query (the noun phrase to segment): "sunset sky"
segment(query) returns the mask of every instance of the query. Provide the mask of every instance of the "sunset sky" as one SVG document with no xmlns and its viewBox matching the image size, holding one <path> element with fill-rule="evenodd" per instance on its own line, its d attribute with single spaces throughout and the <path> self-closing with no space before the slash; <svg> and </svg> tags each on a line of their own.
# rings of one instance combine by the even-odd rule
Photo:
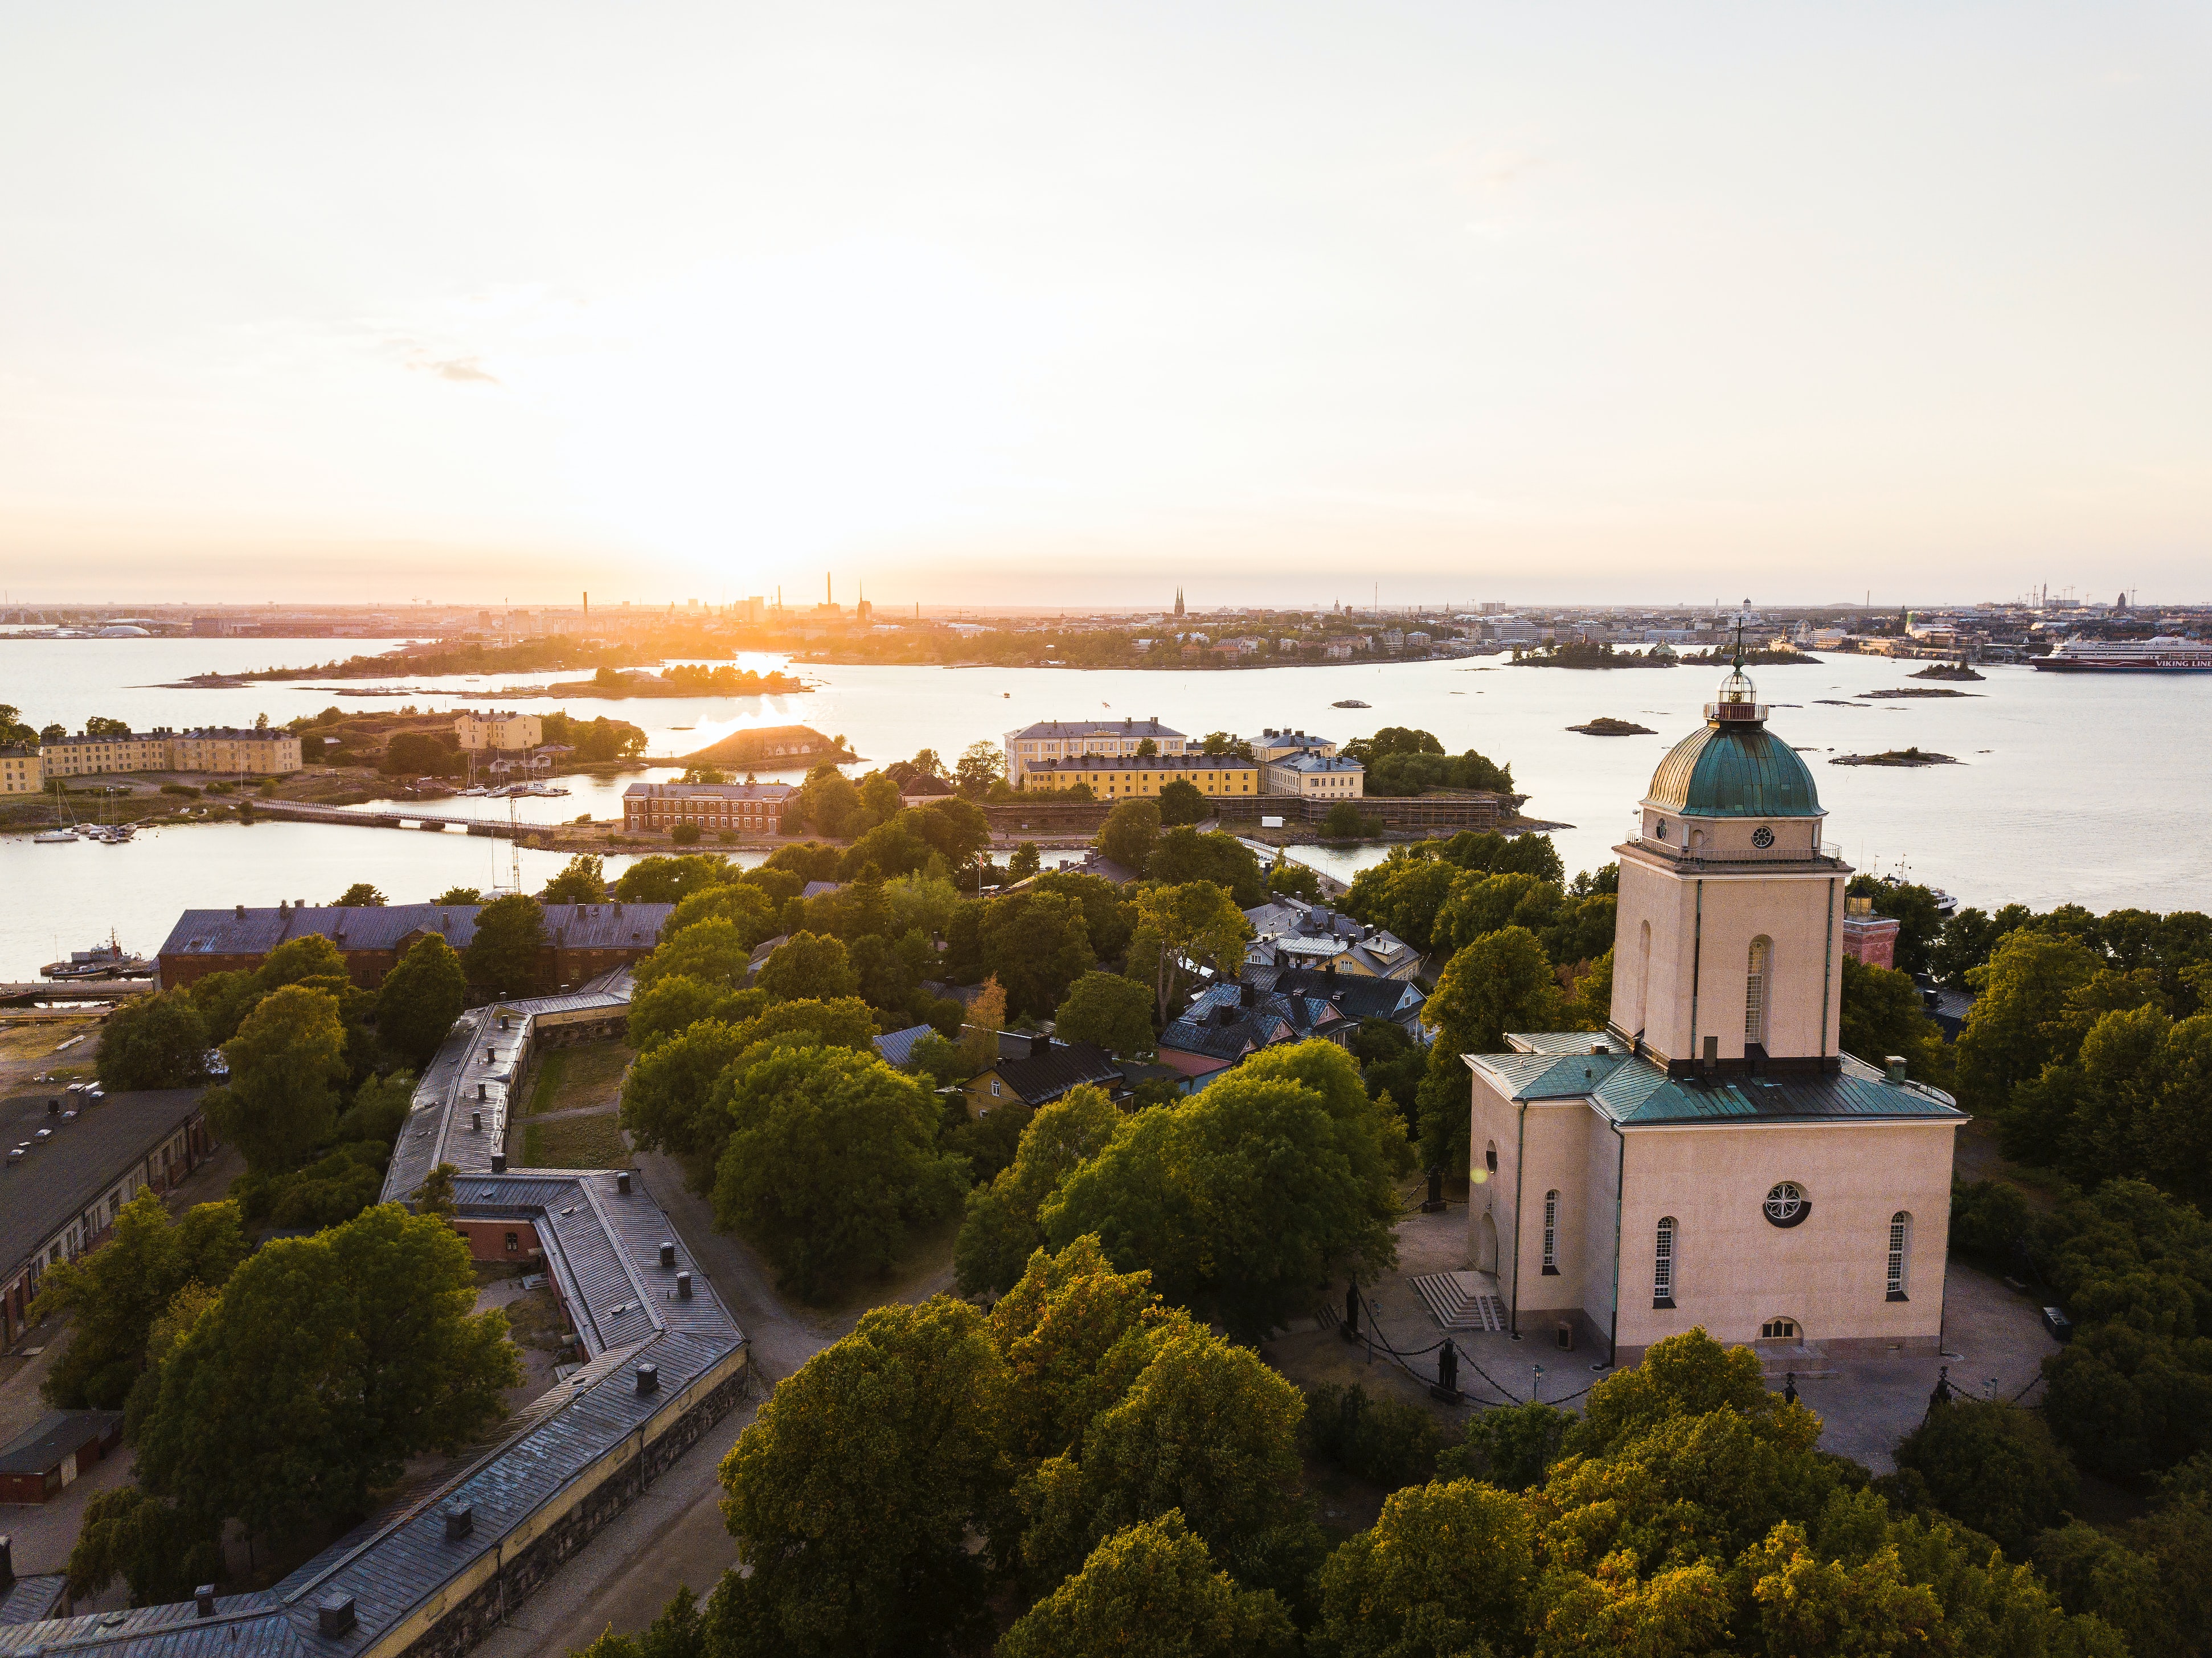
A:
<svg viewBox="0 0 2212 1658">
<path fill-rule="evenodd" d="M 2212 14 L 2185 5 L 1049 4 L 245 4 L 86 3 L 0 13 L 0 583 L 11 598 L 720 598 L 859 580 L 885 602 L 1150 603 L 1455 599 L 1969 600 L 2059 586 L 2212 597 Z"/>
</svg>

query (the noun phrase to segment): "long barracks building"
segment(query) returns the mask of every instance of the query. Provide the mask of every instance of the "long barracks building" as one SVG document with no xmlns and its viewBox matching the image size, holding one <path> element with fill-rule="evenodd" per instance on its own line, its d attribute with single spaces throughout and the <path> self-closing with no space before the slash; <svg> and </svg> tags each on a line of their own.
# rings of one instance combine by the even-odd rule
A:
<svg viewBox="0 0 2212 1658">
<path fill-rule="evenodd" d="M 276 908 L 240 906 L 184 912 L 159 952 L 159 982 L 163 988 L 181 988 L 218 971 L 253 971 L 282 944 L 313 934 L 327 938 L 340 950 L 354 983 L 373 989 L 416 943 L 434 932 L 459 951 L 473 942 L 479 905 L 433 903 L 377 907 L 319 907 L 280 903 Z M 593 904 L 541 904 L 545 928 L 535 984 L 496 987 L 513 994 L 556 992 L 641 961 L 655 946 L 672 905 L 614 902 Z"/>
</svg>

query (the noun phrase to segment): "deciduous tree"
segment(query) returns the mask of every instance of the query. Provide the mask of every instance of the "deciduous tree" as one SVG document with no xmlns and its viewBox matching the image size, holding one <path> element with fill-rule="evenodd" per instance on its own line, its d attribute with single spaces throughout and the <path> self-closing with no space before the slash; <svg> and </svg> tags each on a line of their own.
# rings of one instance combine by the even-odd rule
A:
<svg viewBox="0 0 2212 1658">
<path fill-rule="evenodd" d="M 1090 971 L 1075 981 L 1054 1013 L 1055 1032 L 1063 1041 L 1091 1042 L 1111 1054 L 1139 1060 L 1150 1058 L 1157 1049 L 1151 1017 L 1153 999 L 1145 987 L 1117 975 Z"/>
<path fill-rule="evenodd" d="M 441 935 L 430 932 L 416 942 L 386 976 L 376 993 L 375 1017 L 378 1035 L 386 1048 L 404 1063 L 419 1070 L 428 1063 L 465 1005 L 467 981 L 461 959 Z"/>
<path fill-rule="evenodd" d="M 774 1391 L 721 1464 L 724 1518 L 750 1575 L 726 1574 L 709 1618 L 736 1655 L 842 1658 L 967 1649 L 988 1636 L 985 1560 L 969 1548 L 970 1537 L 1003 1532 L 1011 1473 L 1001 1445 L 1006 1370 L 975 1309 L 941 1296 L 919 1305 L 878 1308 L 864 1314 L 855 1332 L 816 1355 Z"/>
<path fill-rule="evenodd" d="M 477 915 L 473 937 L 464 958 L 470 982 L 496 995 L 530 995 L 538 989 L 545 930 L 542 908 L 535 898 L 525 894 L 510 894 L 482 907 Z"/>
<path fill-rule="evenodd" d="M 345 908 L 364 907 L 368 908 L 384 908 L 388 902 L 385 895 L 371 883 L 357 882 L 349 886 L 334 902 L 334 907 Z"/>
<path fill-rule="evenodd" d="M 256 1005 L 223 1050 L 231 1073 L 228 1085 L 209 1091 L 205 1109 L 222 1137 L 237 1144 L 253 1173 L 270 1174 L 293 1167 L 328 1135 L 337 1118 L 337 1085 L 345 1077 L 344 1052 L 347 1034 L 336 998 L 325 991 L 295 983 L 272 992 Z"/>
<path fill-rule="evenodd" d="M 104 1088 L 112 1092 L 185 1086 L 200 1076 L 210 1042 L 206 1021 L 186 992 L 172 991 L 129 1002 L 116 1009 L 102 1022 L 96 1061 L 97 1074 Z"/>
<path fill-rule="evenodd" d="M 748 950 L 777 932 L 777 904 L 758 886 L 744 881 L 727 881 L 689 893 L 678 902 L 664 926 L 663 939 L 671 939 L 690 928 L 709 920 L 720 920 L 733 924 Z"/>
<path fill-rule="evenodd" d="M 1454 956 L 1421 1011 L 1422 1022 L 1435 1034 L 1420 1096 L 1420 1154 L 1428 1166 L 1466 1169 L 1470 1106 L 1469 1083 L 1462 1054 L 1501 1051 L 1506 1031 L 1554 1029 L 1562 1013 L 1552 968 L 1535 937 L 1523 927 L 1509 926 L 1486 935 Z"/>
<path fill-rule="evenodd" d="M 1000 1658 L 1062 1658 L 1063 1655 L 1112 1653 L 1122 1658 L 1261 1658 L 1297 1651 L 1297 1631 L 1281 1600 L 1272 1591 L 1245 1589 L 1214 1564 L 1203 1540 L 1191 1533 L 1178 1509 L 1115 1533 L 1099 1543 L 1079 1570 L 1016 1622 L 996 1648 Z"/>
<path fill-rule="evenodd" d="M 1202 968 L 1233 979 L 1251 929 L 1229 892 L 1212 881 L 1198 880 L 1178 885 L 1153 886 L 1139 891 L 1136 898 L 1137 925 L 1128 950 L 1131 977 L 1141 973 L 1152 989 L 1158 1024 L 1164 1029 L 1181 1004 L 1184 985 Z"/>
<path fill-rule="evenodd" d="M 1145 875 L 1151 855 L 1161 831 L 1161 812 L 1158 801 L 1142 798 L 1124 798 L 1110 810 L 1095 840 L 1104 856 L 1140 877 Z"/>
<path fill-rule="evenodd" d="M 980 925 L 979 944 L 985 970 L 1005 987 L 1009 1011 L 1018 1016 L 1048 1017 L 1095 961 L 1080 905 L 1054 894 L 1026 891 L 988 901 Z"/>
<path fill-rule="evenodd" d="M 875 1056 L 842 1048 L 805 1048 L 770 1053 L 732 1077 L 727 1111 L 732 1126 L 714 1187 L 717 1223 L 743 1234 L 774 1265 L 787 1288 L 809 1297 L 889 1266 L 910 1228 L 943 1215 L 957 1204 L 967 1181 L 960 1161 L 938 1150 L 939 1104 L 928 1091 Z"/>
<path fill-rule="evenodd" d="M 1121 1129 L 1124 1120 L 1102 1090 L 1081 1084 L 1036 1109 L 1024 1129 L 1012 1163 L 990 1182 L 970 1192 L 955 1250 L 956 1281 L 963 1294 L 1003 1291 L 1015 1284 L 1045 1238 L 1038 1218 L 1040 1207 L 1071 1170 L 1103 1149 Z"/>
<path fill-rule="evenodd" d="M 1376 1523 L 1337 1548 L 1319 1573 L 1322 1619 L 1307 1646 L 1319 1658 L 1446 1658 L 1449 1655 L 1515 1649 L 1519 1644 L 1535 1570 L 1533 1518 L 1520 1501 L 1492 1486 L 1464 1479 L 1401 1489 L 1387 1497 Z"/>
<path fill-rule="evenodd" d="M 757 974 L 757 986 L 778 999 L 827 1000 L 856 995 L 860 986 L 844 944 L 837 939 L 801 931 L 769 955 Z"/>
<path fill-rule="evenodd" d="M 549 880 L 540 897 L 544 903 L 597 904 L 606 900 L 607 890 L 601 857 L 593 853 L 580 853 L 573 856 L 560 872 Z"/>
</svg>

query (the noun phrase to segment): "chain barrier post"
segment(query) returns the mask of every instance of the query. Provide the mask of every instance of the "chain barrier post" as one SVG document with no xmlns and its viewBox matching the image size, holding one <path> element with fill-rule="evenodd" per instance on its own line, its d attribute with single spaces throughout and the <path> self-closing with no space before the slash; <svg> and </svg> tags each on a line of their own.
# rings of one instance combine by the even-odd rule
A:
<svg viewBox="0 0 2212 1658">
<path fill-rule="evenodd" d="M 1347 1284 L 1345 1317 L 1340 1331 L 1342 1338 L 1346 1342 L 1357 1342 L 1359 1338 L 1359 1297 L 1355 1280 Z"/>
<path fill-rule="evenodd" d="M 1431 1397 L 1447 1404 L 1457 1405 L 1463 1402 L 1463 1395 L 1457 1383 L 1457 1351 L 1455 1343 L 1447 1338 L 1439 1350 L 1437 1380 L 1430 1390 Z"/>
</svg>

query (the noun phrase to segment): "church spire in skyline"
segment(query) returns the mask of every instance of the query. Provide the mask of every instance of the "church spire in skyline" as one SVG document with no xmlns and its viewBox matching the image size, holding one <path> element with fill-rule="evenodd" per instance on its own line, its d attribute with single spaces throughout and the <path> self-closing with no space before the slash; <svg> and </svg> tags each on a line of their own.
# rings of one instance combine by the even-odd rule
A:
<svg viewBox="0 0 2212 1658">
<path fill-rule="evenodd" d="M 1185 605 L 1182 590 L 1179 586 L 1176 592 L 1174 614 L 1178 616 L 1185 615 Z"/>
</svg>

